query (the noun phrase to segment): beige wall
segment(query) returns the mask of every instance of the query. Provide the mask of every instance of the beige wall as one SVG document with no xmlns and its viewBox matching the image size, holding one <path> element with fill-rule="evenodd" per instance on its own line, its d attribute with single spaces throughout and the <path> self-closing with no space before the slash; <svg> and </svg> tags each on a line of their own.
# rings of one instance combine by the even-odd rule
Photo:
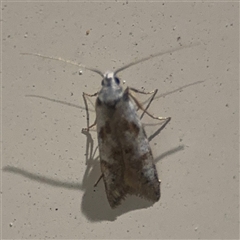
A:
<svg viewBox="0 0 240 240">
<path fill-rule="evenodd" d="M 2 194 L 2 237 L 6 239 L 38 239 L 43 238 L 72 239 L 119 238 L 126 239 L 149 238 L 168 239 L 223 239 L 238 238 L 238 195 L 238 99 L 239 12 L 238 3 L 162 3 L 158 2 L 146 3 L 133 3 L 129 2 L 69 3 L 51 2 L 47 3 L 7 2 L 2 3 L 2 102 L 3 115 Z M 123 71 L 119 76 L 126 81 L 126 85 L 145 90 L 159 89 L 158 97 L 152 104 L 149 111 L 160 116 L 171 116 L 172 120 L 166 128 L 152 139 L 150 143 L 155 157 L 159 176 L 162 181 L 161 188 L 162 195 L 160 201 L 153 205 L 137 197 L 128 197 L 120 207 L 114 210 L 109 208 L 102 180 L 95 189 L 93 185 L 100 175 L 99 159 L 86 161 L 86 150 L 93 139 L 93 151 L 97 146 L 96 130 L 91 132 L 91 137 L 82 134 L 81 129 L 86 126 L 86 113 L 82 96 L 82 92 L 94 93 L 100 89 L 101 78 L 96 74 L 86 71 L 79 77 L 77 67 L 58 62 L 19 54 L 23 52 L 36 53 L 70 59 L 104 71 L 116 68 L 134 60 L 156 52 L 168 50 L 181 44 L 189 45 L 200 41 L 200 46 L 184 49 L 171 55 L 153 59 Z M 156 126 L 145 126 L 149 137 L 160 127 Z M 94 106 L 90 103 L 90 122 L 94 121 Z M 156 122 L 145 116 L 143 122 L 147 124 Z M 98 156 L 98 149 L 94 157 Z"/>
</svg>

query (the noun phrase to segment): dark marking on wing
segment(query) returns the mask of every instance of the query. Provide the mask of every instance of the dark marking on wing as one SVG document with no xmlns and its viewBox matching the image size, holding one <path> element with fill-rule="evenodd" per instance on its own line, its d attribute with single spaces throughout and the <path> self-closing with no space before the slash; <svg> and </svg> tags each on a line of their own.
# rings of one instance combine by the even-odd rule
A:
<svg viewBox="0 0 240 240">
<path fill-rule="evenodd" d="M 98 98 L 96 100 L 96 107 L 100 107 L 102 104 L 101 100 Z"/>
<path fill-rule="evenodd" d="M 133 122 L 128 122 L 124 117 L 123 119 L 122 117 L 121 122 L 122 131 L 129 131 L 130 133 L 134 133 L 135 136 L 137 136 L 140 130 L 139 126 L 138 126 Z"/>
<path fill-rule="evenodd" d="M 130 154 L 133 153 L 133 149 L 134 150 L 132 146 L 128 146 L 130 147 L 124 149 L 124 153 L 126 154 Z"/>
<path fill-rule="evenodd" d="M 100 130 L 99 133 L 100 138 L 104 141 L 106 138 L 107 134 L 111 134 L 111 132 L 110 121 L 106 121 L 105 127 L 104 125 Z"/>
<path fill-rule="evenodd" d="M 122 97 L 122 100 L 128 102 L 129 100 L 129 90 L 130 89 L 126 88 Z"/>
</svg>

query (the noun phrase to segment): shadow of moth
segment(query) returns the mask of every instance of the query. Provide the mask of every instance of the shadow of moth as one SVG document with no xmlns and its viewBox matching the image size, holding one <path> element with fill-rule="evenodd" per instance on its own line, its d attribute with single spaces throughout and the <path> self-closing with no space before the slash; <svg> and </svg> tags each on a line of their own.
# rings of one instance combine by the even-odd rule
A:
<svg viewBox="0 0 240 240">
<path fill-rule="evenodd" d="M 107 198 L 111 207 L 114 208 L 121 204 L 121 201 L 124 200 L 127 194 L 137 195 L 153 202 L 157 202 L 160 198 L 160 183 L 149 142 L 137 112 L 137 107 L 154 119 L 170 121 L 171 117 L 155 117 L 147 111 L 147 109 L 157 92 L 157 90 L 150 92 L 143 92 L 133 88 L 127 87 L 124 91 L 121 85 L 117 74 L 122 71 L 134 65 L 147 60 L 191 46 L 182 46 L 171 50 L 154 54 L 126 65 L 113 72 L 109 72 L 103 73 L 96 69 L 87 67 L 77 63 L 67 60 L 61 58 L 47 57 L 40 54 L 28 53 L 23 54 L 39 56 L 45 58 L 63 61 L 81 67 L 99 74 L 102 78 L 101 87 L 100 91 L 92 95 L 84 93 L 82 94 L 86 101 L 86 96 L 97 96 L 95 105 L 96 115 L 95 123 L 82 131 L 87 131 L 92 127 L 96 125 L 97 129 L 98 140 L 100 157 L 101 175 L 95 185 L 95 187 L 102 177 L 104 182 Z M 154 93 L 148 105 L 145 109 L 143 107 L 134 96 L 132 92 L 147 94 Z"/>
</svg>

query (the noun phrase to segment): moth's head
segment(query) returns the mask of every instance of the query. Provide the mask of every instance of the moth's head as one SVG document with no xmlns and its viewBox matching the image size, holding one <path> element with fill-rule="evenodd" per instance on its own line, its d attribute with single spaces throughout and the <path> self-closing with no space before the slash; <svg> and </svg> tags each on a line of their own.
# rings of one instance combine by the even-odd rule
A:
<svg viewBox="0 0 240 240">
<path fill-rule="evenodd" d="M 103 74 L 102 87 L 98 95 L 98 99 L 102 102 L 109 106 L 115 106 L 115 105 L 119 100 L 122 96 L 123 92 L 119 79 L 114 72 L 108 71 Z"/>
<path fill-rule="evenodd" d="M 116 87 L 120 85 L 120 80 L 116 75 L 114 72 L 108 71 L 106 73 L 105 71 L 104 77 L 101 84 L 102 84 L 103 87 L 111 87 L 109 86 L 114 87 L 114 86 Z"/>
</svg>

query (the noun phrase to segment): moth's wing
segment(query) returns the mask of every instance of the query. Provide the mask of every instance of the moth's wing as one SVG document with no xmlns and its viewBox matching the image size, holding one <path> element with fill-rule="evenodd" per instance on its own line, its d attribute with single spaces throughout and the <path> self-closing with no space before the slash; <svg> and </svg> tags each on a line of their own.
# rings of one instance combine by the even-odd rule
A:
<svg viewBox="0 0 240 240">
<path fill-rule="evenodd" d="M 108 108 L 103 104 L 98 103 L 97 101 L 96 106 L 96 115 L 97 125 L 98 139 L 100 158 L 101 171 L 103 175 L 103 179 L 105 186 L 106 193 L 109 203 L 112 208 L 118 206 L 125 197 L 128 192 L 129 188 L 124 184 L 124 168 L 121 149 L 119 141 L 116 135 L 116 128 L 112 120 L 115 110 Z"/>
<path fill-rule="evenodd" d="M 157 172 L 149 142 L 139 117 L 136 112 L 135 105 L 129 96 L 126 90 L 120 104 L 118 104 L 118 110 L 116 113 L 116 118 L 117 133 L 120 144 L 122 148 L 124 165 L 124 180 L 125 184 L 129 187 L 129 193 L 134 194 L 155 202 L 159 200 L 160 196 L 160 183 Z"/>
</svg>

